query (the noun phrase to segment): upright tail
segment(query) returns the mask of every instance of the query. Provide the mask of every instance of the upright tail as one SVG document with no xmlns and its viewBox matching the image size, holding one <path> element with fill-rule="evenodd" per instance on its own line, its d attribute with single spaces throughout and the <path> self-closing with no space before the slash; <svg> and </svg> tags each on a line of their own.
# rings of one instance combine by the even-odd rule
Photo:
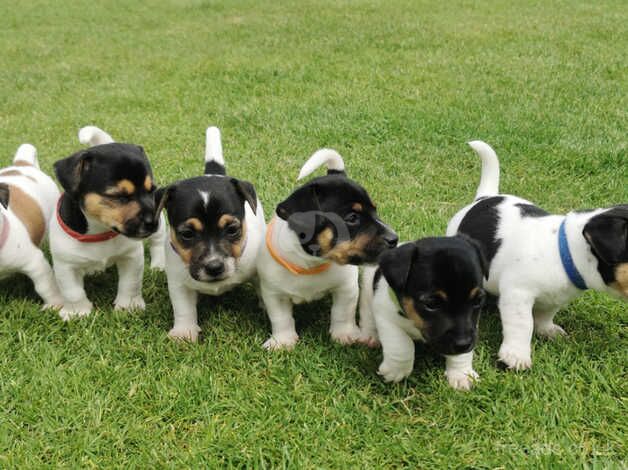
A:
<svg viewBox="0 0 628 470">
<path fill-rule="evenodd" d="M 206 133 L 205 169 L 205 174 L 222 175 L 226 175 L 225 164 L 223 154 L 220 130 L 216 127 L 212 126 L 207 128 Z"/>
<path fill-rule="evenodd" d="M 482 166 L 480 183 L 476 192 L 475 200 L 481 197 L 498 195 L 499 191 L 499 183 L 500 171 L 498 158 L 494 150 L 489 145 L 482 141 L 472 141 L 468 143 L 480 157 L 482 162 Z"/>
<path fill-rule="evenodd" d="M 37 156 L 37 151 L 35 147 L 30 144 L 26 143 L 21 145 L 17 150 L 13 161 L 14 165 L 21 165 L 32 166 L 36 168 L 40 168 L 39 167 Z"/>
<path fill-rule="evenodd" d="M 340 154 L 336 150 L 324 148 L 316 151 L 306 162 L 301 169 L 297 180 L 301 180 L 312 173 L 318 168 L 324 164 L 326 165 L 328 170 L 327 174 L 345 174 L 345 169 L 344 162 Z"/>
<path fill-rule="evenodd" d="M 87 126 L 80 129 L 78 135 L 79 140 L 81 144 L 92 146 L 101 145 L 115 142 L 114 141 L 113 138 L 107 133 L 101 129 L 95 126 Z"/>
</svg>

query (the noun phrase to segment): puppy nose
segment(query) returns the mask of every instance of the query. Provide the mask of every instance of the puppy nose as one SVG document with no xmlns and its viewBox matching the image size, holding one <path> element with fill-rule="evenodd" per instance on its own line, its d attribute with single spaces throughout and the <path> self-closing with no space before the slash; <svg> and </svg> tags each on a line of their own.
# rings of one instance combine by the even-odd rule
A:
<svg viewBox="0 0 628 470">
<path fill-rule="evenodd" d="M 207 274 L 214 277 L 219 275 L 223 273 L 225 269 L 224 264 L 221 260 L 215 259 L 216 260 L 211 260 L 206 264 L 204 268 Z"/>
<path fill-rule="evenodd" d="M 398 241 L 398 237 L 396 233 L 391 231 L 389 231 L 382 237 L 384 241 L 385 241 L 389 248 L 395 248 L 397 245 Z"/>
<path fill-rule="evenodd" d="M 145 226 L 147 230 L 152 231 L 156 230 L 158 225 L 158 219 L 155 218 L 153 214 L 147 214 L 142 217 L 142 221 Z"/>
<path fill-rule="evenodd" d="M 463 337 L 458 337 L 454 339 L 453 344 L 454 350 L 457 352 L 467 352 L 473 344 L 473 336 L 461 336 Z"/>
</svg>

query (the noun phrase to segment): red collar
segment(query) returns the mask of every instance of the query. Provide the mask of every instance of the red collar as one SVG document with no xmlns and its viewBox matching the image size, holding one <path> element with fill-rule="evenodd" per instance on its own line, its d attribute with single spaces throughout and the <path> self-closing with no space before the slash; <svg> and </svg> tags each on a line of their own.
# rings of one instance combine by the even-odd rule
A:
<svg viewBox="0 0 628 470">
<path fill-rule="evenodd" d="M 60 215 L 60 207 L 63 196 L 62 194 L 58 201 L 56 215 L 59 225 L 66 234 L 80 242 L 88 243 L 101 242 L 109 240 L 114 238 L 120 235 L 116 232 L 112 231 L 105 232 L 98 234 L 82 234 L 75 231 L 68 227 L 62 219 Z"/>
<path fill-rule="evenodd" d="M 0 249 L 2 249 L 8 238 L 10 228 L 9 223 L 8 217 L 4 216 L 4 218 L 1 232 L 0 233 Z"/>
</svg>

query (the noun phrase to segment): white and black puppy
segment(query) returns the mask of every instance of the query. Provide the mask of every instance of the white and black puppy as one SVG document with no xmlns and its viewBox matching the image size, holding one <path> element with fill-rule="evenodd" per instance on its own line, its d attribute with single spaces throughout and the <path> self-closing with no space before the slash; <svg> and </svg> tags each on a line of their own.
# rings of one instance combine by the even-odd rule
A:
<svg viewBox="0 0 628 470">
<path fill-rule="evenodd" d="M 497 357 L 509 368 L 519 370 L 531 367 L 531 339 L 533 331 L 542 336 L 553 337 L 564 334 L 564 330 L 552 321 L 558 310 L 587 289 L 609 293 L 624 300 L 628 300 L 628 204 L 606 208 L 570 212 L 565 215 L 552 215 L 526 200 L 514 196 L 499 194 L 499 162 L 493 149 L 484 142 L 475 141 L 469 143 L 482 159 L 482 175 L 474 202 L 461 210 L 449 222 L 447 234 L 462 233 L 478 241 L 482 246 L 490 267 L 488 279 L 485 283 L 485 290 L 500 297 L 498 302 L 504 337 Z"/>
<path fill-rule="evenodd" d="M 303 166 L 298 179 L 305 177 L 322 165 L 328 165 L 328 175 L 314 179 L 296 190 L 277 206 L 276 213 L 267 230 L 266 242 L 261 248 L 257 264 L 262 298 L 272 325 L 272 336 L 263 344 L 266 349 L 292 348 L 298 340 L 292 311 L 293 305 L 318 299 L 331 292 L 333 300 L 330 331 L 333 339 L 346 345 L 357 341 L 368 342 L 369 338 L 363 336 L 355 321 L 355 313 L 359 294 L 357 265 L 375 262 L 382 251 L 396 246 L 398 235 L 378 218 L 375 206 L 364 188 L 346 176 L 342 157 L 332 149 L 320 149 Z"/>
<path fill-rule="evenodd" d="M 219 128 L 209 127 L 206 132 L 205 175 L 180 181 L 158 190 L 156 197 L 160 209 L 165 208 L 170 226 L 170 235 L 166 249 L 166 269 L 169 293 L 174 312 L 174 325 L 168 334 L 172 337 L 196 341 L 200 330 L 197 315 L 197 303 L 198 293 L 218 296 L 247 281 L 254 280 L 256 273 L 256 259 L 266 228 L 262 206 L 251 183 L 226 175 Z"/>
<path fill-rule="evenodd" d="M 426 238 L 399 246 L 382 254 L 378 267 L 366 267 L 363 273 L 360 302 L 360 327 L 372 339 L 379 338 L 383 348 L 383 360 L 377 372 L 388 382 L 398 382 L 409 376 L 413 368 L 415 356 L 414 340 L 419 340 L 430 344 L 446 358 L 446 376 L 452 388 L 468 390 L 478 375 L 473 369 L 473 351 L 477 338 L 478 320 L 485 296 L 482 285 L 487 266 L 478 242 L 463 236 Z"/>
<path fill-rule="evenodd" d="M 22 144 L 14 157 L 13 165 L 0 170 L 0 278 L 15 272 L 22 273 L 30 277 L 34 284 L 35 290 L 44 301 L 47 307 L 61 307 L 63 300 L 57 287 L 51 267 L 39 247 L 45 236 L 60 192 L 53 180 L 39 169 L 35 147 L 29 144 Z"/>
<path fill-rule="evenodd" d="M 64 305 L 59 314 L 64 320 L 89 314 L 93 307 L 86 295 L 83 280 L 85 275 L 102 270 L 113 264 L 117 266 L 119 277 L 117 295 L 114 304 L 116 309 L 144 309 L 145 305 L 141 291 L 144 266 L 144 250 L 142 239 L 149 237 L 165 227 L 159 223 L 154 197 L 155 186 L 151 167 L 143 148 L 134 144 L 115 143 L 107 133 L 90 125 L 79 132 L 81 142 L 94 145 L 55 163 L 54 167 L 58 179 L 65 191 L 58 200 L 56 215 L 51 222 L 50 242 L 56 279 L 64 298 Z M 152 238 L 153 252 L 158 265 L 163 263 L 163 235 Z"/>
</svg>

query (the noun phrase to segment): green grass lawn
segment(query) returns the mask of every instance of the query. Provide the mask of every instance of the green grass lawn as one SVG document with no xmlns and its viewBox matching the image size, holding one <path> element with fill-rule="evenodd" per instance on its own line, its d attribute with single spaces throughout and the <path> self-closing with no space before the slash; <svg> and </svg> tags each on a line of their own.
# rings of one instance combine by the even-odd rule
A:
<svg viewBox="0 0 628 470">
<path fill-rule="evenodd" d="M 5 165 L 23 141 L 37 146 L 44 169 L 78 149 L 77 129 L 86 124 L 97 124 L 118 139 L 144 145 L 159 184 L 201 174 L 206 126 L 220 126 L 229 173 L 254 182 L 268 215 L 293 187 L 301 164 L 317 147 L 332 146 L 344 155 L 349 174 L 368 188 L 382 216 L 405 239 L 443 233 L 448 219 L 473 197 L 479 178 L 479 160 L 464 142 L 477 138 L 491 143 L 502 160 L 502 190 L 531 199 L 551 212 L 628 202 L 627 6 L 621 1 L 496 2 L 383 0 L 347 1 L 222 1 L 215 0 L 68 2 L 3 0 L 0 17 L 0 154 Z M 555 342 L 534 339 L 534 369 L 524 373 L 501 372 L 495 366 L 501 334 L 497 312 L 484 313 L 475 363 L 482 379 L 471 393 L 454 392 L 444 381 L 444 360 L 419 347 L 414 374 L 401 385 L 385 385 L 376 374 L 382 351 L 336 345 L 328 337 L 329 300 L 295 309 L 301 341 L 293 352 L 267 353 L 261 346 L 271 328 L 248 285 L 217 299 L 204 297 L 200 306 L 203 341 L 196 345 L 177 344 L 166 337 L 172 318 L 164 274 L 146 271 L 144 290 L 147 308 L 142 314 L 114 313 L 115 272 L 90 277 L 86 287 L 98 310 L 91 317 L 64 324 L 52 312 L 43 312 L 27 278 L 11 278 L 0 285 L 0 467 L 168 467 L 208 465 L 308 468 L 453 467 L 480 468 L 542 466 L 627 468 L 627 304 L 589 292 L 563 310 L 556 319 L 571 335 Z"/>
</svg>

